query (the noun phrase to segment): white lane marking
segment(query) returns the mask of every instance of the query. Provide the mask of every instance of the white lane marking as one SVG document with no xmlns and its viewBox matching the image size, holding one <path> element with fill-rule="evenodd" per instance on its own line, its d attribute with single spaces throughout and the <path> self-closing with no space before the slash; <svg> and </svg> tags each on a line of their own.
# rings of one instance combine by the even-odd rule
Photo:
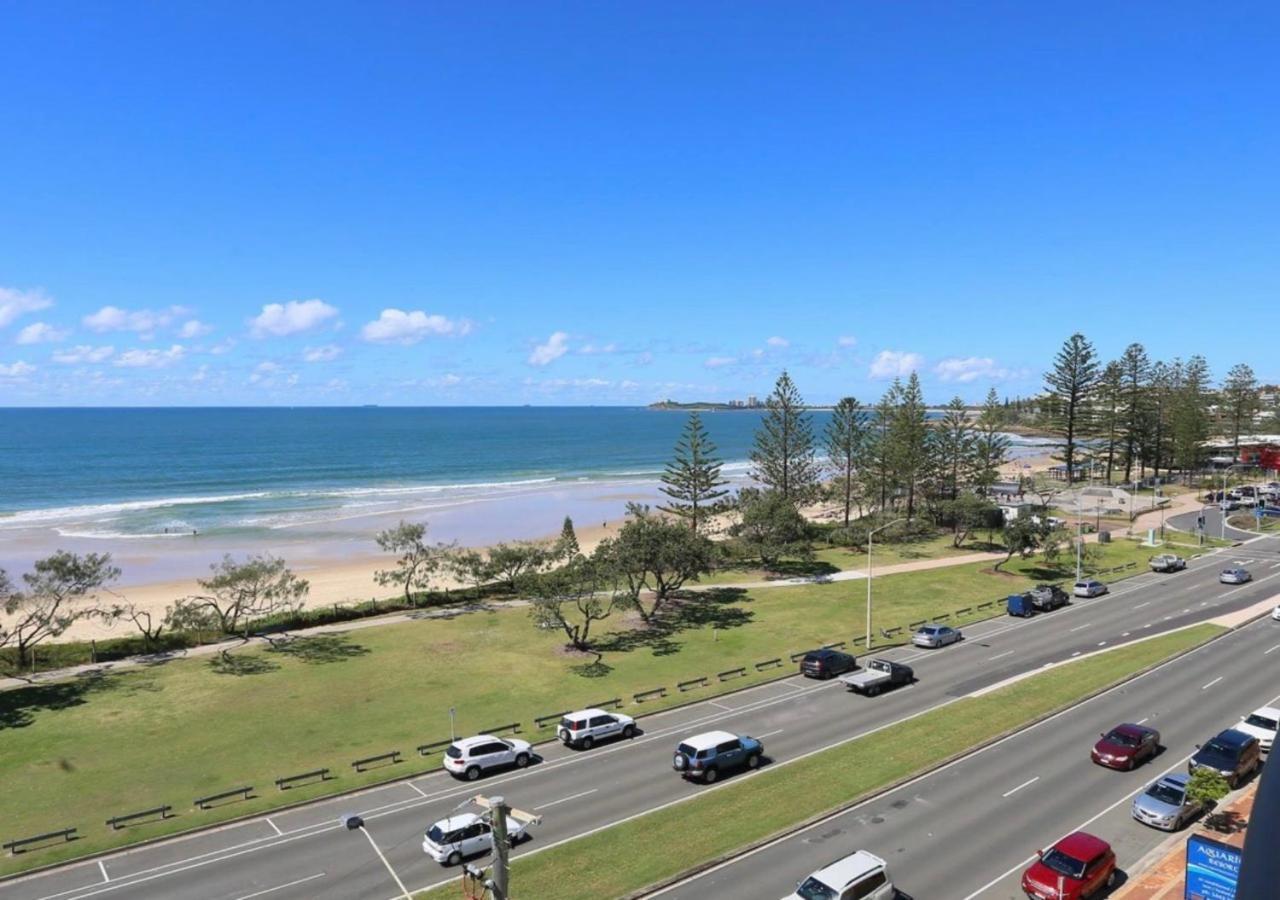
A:
<svg viewBox="0 0 1280 900">
<path fill-rule="evenodd" d="M 760 735 L 756 738 L 761 740 L 765 738 L 777 735 L 783 733 L 786 729 L 777 729 Z"/>
<path fill-rule="evenodd" d="M 1140 604 L 1136 605 L 1132 608 L 1135 610 L 1143 608 L 1150 605 L 1151 601 L 1147 601 Z"/>
<path fill-rule="evenodd" d="M 1126 637 L 1130 636 L 1131 632 L 1126 631 L 1122 633 L 1121 637 Z"/>
<path fill-rule="evenodd" d="M 409 781 L 404 783 L 413 790 L 418 793 L 421 797 L 426 798 L 428 795 L 420 788 L 416 786 L 413 782 Z"/>
<path fill-rule="evenodd" d="M 1224 676 L 1219 676 L 1206 684 L 1202 686 L 1201 691 L 1209 688 L 1221 681 L 1222 681 Z"/>
<path fill-rule="evenodd" d="M 1273 570 L 1279 568 L 1280 568 L 1280 562 L 1277 562 L 1268 567 Z"/>
<path fill-rule="evenodd" d="M 1136 722 L 1135 724 L 1141 725 L 1145 723 L 1149 720 L 1150 717 L 1144 717 Z"/>
<path fill-rule="evenodd" d="M 1108 642 L 1104 640 L 1098 643 L 1097 646 L 1102 647 L 1102 646 L 1106 646 Z"/>
<path fill-rule="evenodd" d="M 996 656 L 989 657 L 989 661 L 999 659 L 1011 655 L 1016 651 L 1011 650 L 995 655 Z"/>
<path fill-rule="evenodd" d="M 540 805 L 534 806 L 534 810 L 540 810 L 589 795 L 597 792 L 599 789 L 591 789 L 556 800 L 545 803 Z"/>
<path fill-rule="evenodd" d="M 1074 632 L 1080 630 L 1084 628 L 1090 627 L 1091 623 L 1087 622 L 1073 628 L 1069 629 L 1069 632 Z"/>
<path fill-rule="evenodd" d="M 1076 651 L 1071 654 L 1072 659 L 1073 658 L 1081 655 L 1081 651 Z"/>
<path fill-rule="evenodd" d="M 1280 648 L 1280 644 L 1273 646 L 1264 652 L 1264 655 L 1268 655 L 1274 651 Z"/>
<path fill-rule="evenodd" d="M 283 835 L 283 831 L 273 822 L 271 818 L 267 817 L 263 820 L 275 831 L 277 835 Z"/>
<path fill-rule="evenodd" d="M 102 860 L 98 860 L 98 866 L 102 875 L 104 883 L 111 881 L 106 871 L 104 863 Z"/>
<path fill-rule="evenodd" d="M 281 890 L 303 884 L 325 876 L 324 872 L 313 874 L 313 875 L 259 891 L 236 898 L 236 900 L 251 900 L 258 897 Z"/>
<path fill-rule="evenodd" d="M 1040 779 L 1040 776 L 1036 776 L 1021 784 L 1002 794 L 1002 798 L 1007 798 L 1013 794 L 1034 783 Z"/>
<path fill-rule="evenodd" d="M 713 700 L 708 700 L 708 704 L 715 707 L 728 712 L 732 712 L 736 711 L 735 708 L 730 707 Z"/>
</svg>

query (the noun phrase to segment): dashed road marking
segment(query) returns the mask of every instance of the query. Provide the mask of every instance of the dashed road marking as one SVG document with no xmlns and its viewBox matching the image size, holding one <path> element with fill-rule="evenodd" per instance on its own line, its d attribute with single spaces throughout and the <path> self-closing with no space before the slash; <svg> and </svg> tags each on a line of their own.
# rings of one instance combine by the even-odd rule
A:
<svg viewBox="0 0 1280 900">
<path fill-rule="evenodd" d="M 540 810 L 589 795 L 598 791 L 598 789 L 591 789 L 556 800 L 551 801 L 534 807 L 535 810 Z"/>
<path fill-rule="evenodd" d="M 1224 676 L 1219 676 L 1206 684 L 1202 686 L 1201 691 L 1209 688 L 1221 681 L 1222 681 Z"/>
<path fill-rule="evenodd" d="M 1034 783 L 1040 779 L 1040 776 L 1036 776 L 1004 793 L 1001 797 L 1007 798 L 1013 794 Z"/>
</svg>

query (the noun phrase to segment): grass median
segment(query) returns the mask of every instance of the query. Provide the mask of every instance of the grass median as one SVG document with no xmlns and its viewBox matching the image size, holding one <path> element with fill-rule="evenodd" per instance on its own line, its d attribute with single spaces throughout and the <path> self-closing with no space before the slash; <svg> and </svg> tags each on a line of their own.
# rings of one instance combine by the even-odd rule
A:
<svg viewBox="0 0 1280 900">
<path fill-rule="evenodd" d="M 860 581 L 713 593 L 683 607 L 665 629 L 648 631 L 611 619 L 600 639 L 602 659 L 564 653 L 561 635 L 533 628 L 526 609 L 503 609 L 308 637 L 276 650 L 235 651 L 227 658 L 180 659 L 139 669 L 0 693 L 0 777 L 7 801 L 0 806 L 0 841 L 76 826 L 81 839 L 0 859 L 1 875 L 427 770 L 439 757 L 419 758 L 413 748 L 449 735 L 449 706 L 457 707 L 457 731 L 467 734 L 518 720 L 535 741 L 549 732 L 535 730 L 532 717 L 618 697 L 627 699 L 626 712 L 640 714 L 774 678 L 793 669 L 786 654 L 861 634 L 866 582 Z M 954 625 L 1002 614 L 1000 605 L 954 617 L 954 611 L 1025 589 L 1035 581 L 1063 576 L 1072 559 L 1048 568 L 1042 559 L 1013 560 L 1004 574 L 991 574 L 989 562 L 882 577 L 875 580 L 876 627 L 902 625 L 948 611 Z M 103 825 L 107 817 L 170 804 L 175 816 L 114 831 Z M 240 786 L 255 785 L 257 797 L 206 811 L 193 808 L 193 798 Z M 1096 566 L 1143 565 L 1151 550 L 1121 541 L 1106 548 Z M 336 778 L 282 792 L 275 790 L 273 779 L 329 766 Z M 399 749 L 410 761 L 358 775 L 349 766 L 354 759 Z M 631 694 L 663 685 L 667 698 L 636 705 Z M 708 675 L 711 685 L 681 694 L 675 684 Z M 746 666 L 746 675 L 721 684 L 716 673 Z M 783 665 L 757 672 L 753 663 L 778 657 Z"/>
<path fill-rule="evenodd" d="M 981 697 L 958 700 L 947 707 L 947 728 L 939 729 L 929 713 L 691 799 L 513 862 L 512 893 L 518 897 L 555 897 L 559 900 L 597 900 L 604 897 L 623 897 L 799 825 L 826 811 L 838 809 L 1098 692 L 1224 631 L 1217 626 L 1201 625 L 1102 653 L 1031 677 Z M 416 896 L 424 899 L 456 896 L 457 886 L 450 884 Z"/>
</svg>

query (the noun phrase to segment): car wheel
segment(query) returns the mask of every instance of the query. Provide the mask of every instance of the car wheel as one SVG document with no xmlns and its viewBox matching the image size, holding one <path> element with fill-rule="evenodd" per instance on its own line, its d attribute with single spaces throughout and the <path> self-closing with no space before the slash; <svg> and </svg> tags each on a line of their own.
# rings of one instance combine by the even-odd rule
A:
<svg viewBox="0 0 1280 900">
<path fill-rule="evenodd" d="M 708 768 L 704 774 L 704 781 L 708 784 L 714 783 L 717 779 L 718 773 L 715 768 Z"/>
<path fill-rule="evenodd" d="M 460 852 L 456 851 L 450 853 L 446 860 L 446 865 L 451 867 L 456 866 L 462 861 L 462 856 Z"/>
<path fill-rule="evenodd" d="M 519 768 L 523 768 L 527 767 L 530 761 L 530 756 L 526 753 L 519 753 L 515 759 L 515 765 Z"/>
<path fill-rule="evenodd" d="M 746 767 L 751 770 L 757 769 L 760 764 L 760 755 L 752 753 L 754 754 L 749 755 L 746 761 Z"/>
<path fill-rule="evenodd" d="M 581 740 L 580 745 L 582 750 L 590 750 L 594 744 L 594 738 L 587 736 Z"/>
<path fill-rule="evenodd" d="M 627 739 L 631 739 L 635 736 L 636 730 L 634 725 L 627 724 L 622 731 L 622 736 Z"/>
<path fill-rule="evenodd" d="M 465 772 L 465 776 L 468 781 L 475 781 L 480 777 L 481 773 L 480 767 L 474 765 L 467 768 Z"/>
<path fill-rule="evenodd" d="M 1126 771 L 1132 771 L 1136 768 L 1136 763 L 1135 759 L 1131 757 L 1127 760 L 1126 765 Z"/>
</svg>

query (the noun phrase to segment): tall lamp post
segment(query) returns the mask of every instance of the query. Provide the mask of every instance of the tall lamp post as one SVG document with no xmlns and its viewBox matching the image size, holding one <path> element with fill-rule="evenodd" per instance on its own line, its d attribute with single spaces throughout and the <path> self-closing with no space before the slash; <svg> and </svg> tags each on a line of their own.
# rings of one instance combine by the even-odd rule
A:
<svg viewBox="0 0 1280 900">
<path fill-rule="evenodd" d="M 901 522 L 906 520 L 903 518 L 899 518 L 868 532 L 868 537 L 867 597 L 866 602 L 866 627 L 865 638 L 867 651 L 871 650 L 872 638 L 872 548 L 874 534 Z"/>
<path fill-rule="evenodd" d="M 342 817 L 340 821 L 348 830 L 359 831 L 366 837 L 372 848 L 395 882 L 405 900 L 411 900 L 411 894 L 365 826 L 363 819 L 357 815 L 348 815 Z"/>
</svg>

